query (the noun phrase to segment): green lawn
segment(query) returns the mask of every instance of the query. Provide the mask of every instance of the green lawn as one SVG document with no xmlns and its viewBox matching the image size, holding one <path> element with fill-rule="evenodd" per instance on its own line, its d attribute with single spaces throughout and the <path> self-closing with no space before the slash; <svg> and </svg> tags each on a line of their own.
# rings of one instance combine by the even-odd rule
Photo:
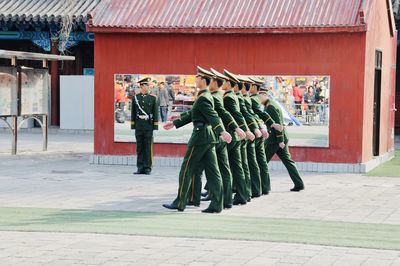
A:
<svg viewBox="0 0 400 266">
<path fill-rule="evenodd" d="M 215 239 L 228 239 L 300 243 L 349 247 L 358 247 L 384 249 L 400 250 L 400 225 L 358 223 L 294 219 L 247 217 L 182 213 L 171 212 L 159 213 L 128 212 L 120 211 L 80 210 L 45 209 L 37 208 L 0 208 L 0 231 L 26 231 L 49 232 L 97 233 L 108 234 L 139 235 L 173 237 L 187 237 Z"/>
<path fill-rule="evenodd" d="M 400 150 L 396 150 L 395 152 L 395 156 L 391 161 L 387 162 L 367 173 L 368 176 L 372 176 L 389 177 L 400 177 Z"/>
</svg>

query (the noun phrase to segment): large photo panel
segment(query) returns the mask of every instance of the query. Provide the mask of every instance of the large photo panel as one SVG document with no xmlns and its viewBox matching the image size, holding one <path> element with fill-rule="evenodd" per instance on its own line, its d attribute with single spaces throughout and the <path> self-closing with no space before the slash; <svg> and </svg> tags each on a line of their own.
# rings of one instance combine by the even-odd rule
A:
<svg viewBox="0 0 400 266">
<path fill-rule="evenodd" d="M 286 129 L 290 137 L 289 146 L 317 147 L 329 147 L 329 115 L 330 77 L 317 75 L 311 76 L 280 76 L 258 75 L 264 82 L 263 87 L 267 88 L 271 99 L 279 106 L 284 117 Z M 193 127 L 191 123 L 181 128 L 167 131 L 163 129 L 163 125 L 169 116 L 178 114 L 191 109 L 197 93 L 195 85 L 195 75 L 189 75 L 173 74 L 169 75 L 147 74 L 114 74 L 114 142 L 135 142 L 135 136 L 134 131 L 130 129 L 132 100 L 134 95 L 141 92 L 137 81 L 144 77 L 151 77 L 150 92 L 156 96 L 161 104 L 159 111 L 166 115 L 160 116 L 160 123 L 159 130 L 154 132 L 154 143 L 188 143 Z M 164 95 L 168 94 L 168 101 Z"/>
</svg>

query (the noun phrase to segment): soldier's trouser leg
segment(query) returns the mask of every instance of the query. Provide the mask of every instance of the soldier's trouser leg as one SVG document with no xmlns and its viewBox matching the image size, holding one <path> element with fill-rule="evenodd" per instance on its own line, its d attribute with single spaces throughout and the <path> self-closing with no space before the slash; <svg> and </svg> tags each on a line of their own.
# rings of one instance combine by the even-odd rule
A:
<svg viewBox="0 0 400 266">
<path fill-rule="evenodd" d="M 245 178 L 246 188 L 246 196 L 248 200 L 250 198 L 252 193 L 251 190 L 251 181 L 250 172 L 248 164 L 247 151 L 247 140 L 242 140 L 241 143 L 241 150 L 242 166 Z"/>
<path fill-rule="evenodd" d="M 153 131 L 149 130 L 147 131 L 145 131 L 144 136 L 145 134 L 144 143 L 144 151 L 143 149 L 144 159 L 143 157 L 144 166 L 143 168 L 145 172 L 151 172 L 153 163 Z"/>
<path fill-rule="evenodd" d="M 205 166 L 204 168 L 204 164 L 201 164 L 201 166 L 199 165 L 196 172 L 191 186 L 188 193 L 189 197 L 189 202 L 191 202 L 196 205 L 200 205 L 201 198 L 202 180 L 202 176 Z"/>
<path fill-rule="evenodd" d="M 267 147 L 267 158 L 268 162 L 271 160 L 274 154 L 277 154 L 280 159 L 285 166 L 296 188 L 297 187 L 301 187 L 305 186 L 301 178 L 295 163 L 292 159 L 289 151 L 288 144 L 286 144 L 285 148 L 281 149 L 277 143 L 275 144 L 269 144 L 265 147 Z"/>
<path fill-rule="evenodd" d="M 255 147 L 255 143 L 249 140 L 247 146 L 247 152 L 248 164 L 250 172 L 251 180 L 251 186 L 252 196 L 253 196 L 257 197 L 261 195 L 262 189 L 260 173 L 260 170 L 257 161 Z"/>
<path fill-rule="evenodd" d="M 262 193 L 268 193 L 271 189 L 270 183 L 270 179 L 267 162 L 264 144 L 264 139 L 262 138 L 257 138 L 255 141 L 255 145 L 257 162 L 259 167 L 261 180 L 262 188 Z"/>
<path fill-rule="evenodd" d="M 218 162 L 218 166 L 221 174 L 223 186 L 224 200 L 224 204 L 232 204 L 232 174 L 230 169 L 228 153 L 227 148 L 227 144 L 225 142 L 216 144 L 216 153 Z M 190 196 L 189 201 L 193 202 L 196 205 L 200 204 L 201 196 L 201 188 L 202 182 L 201 184 L 202 169 L 199 168 L 199 170 L 196 174 L 194 179 L 194 183 L 193 183 L 189 192 Z M 208 182 L 205 184 L 205 189 L 209 191 Z"/>
<path fill-rule="evenodd" d="M 241 152 L 240 148 L 241 144 L 241 141 L 232 141 L 231 143 L 227 145 L 228 149 L 228 152 L 229 162 L 232 174 L 233 184 L 236 190 L 235 199 L 236 200 L 244 202 L 247 202 L 247 198 L 246 193 L 247 195 L 245 178 L 242 166 L 241 157 Z"/>
<path fill-rule="evenodd" d="M 219 169 L 222 177 L 223 188 L 224 198 L 224 204 L 232 204 L 232 173 L 230 168 L 228 152 L 227 148 L 227 144 L 225 142 L 221 142 L 216 145 L 216 151 Z"/>
<path fill-rule="evenodd" d="M 144 170 L 144 154 L 145 146 L 144 142 L 145 138 L 145 131 L 137 130 L 135 130 L 136 145 L 137 163 L 137 167 L 139 172 L 143 172 Z"/>
<path fill-rule="evenodd" d="M 196 174 L 199 170 L 199 166 L 203 170 L 202 163 L 204 161 L 208 163 L 204 164 L 206 173 L 206 177 L 210 187 L 214 192 L 210 194 L 211 199 L 210 208 L 218 211 L 222 210 L 223 205 L 222 184 L 222 179 L 217 165 L 217 161 L 214 144 L 205 144 L 207 145 L 189 146 L 184 158 L 179 175 L 179 185 L 177 197 L 172 204 L 173 205 L 181 209 L 185 209 L 188 198 L 188 192 L 191 185 Z"/>
</svg>

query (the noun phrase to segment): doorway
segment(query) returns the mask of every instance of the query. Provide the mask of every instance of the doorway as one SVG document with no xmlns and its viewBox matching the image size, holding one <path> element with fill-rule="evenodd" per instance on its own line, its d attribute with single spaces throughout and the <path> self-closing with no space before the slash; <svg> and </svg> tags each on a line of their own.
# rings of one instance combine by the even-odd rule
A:
<svg viewBox="0 0 400 266">
<path fill-rule="evenodd" d="M 380 124 L 381 102 L 381 93 L 382 65 L 382 51 L 380 50 L 376 50 L 375 55 L 375 69 L 374 92 L 373 115 L 373 156 L 379 156 L 380 142 Z"/>
</svg>

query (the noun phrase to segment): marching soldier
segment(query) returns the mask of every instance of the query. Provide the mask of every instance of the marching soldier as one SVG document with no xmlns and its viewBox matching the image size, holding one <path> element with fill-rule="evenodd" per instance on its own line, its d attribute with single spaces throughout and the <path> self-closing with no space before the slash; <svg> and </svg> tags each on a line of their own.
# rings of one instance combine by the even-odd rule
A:
<svg viewBox="0 0 400 266">
<path fill-rule="evenodd" d="M 239 128 L 238 125 L 232 116 L 224 107 L 222 93 L 221 89 L 225 80 L 229 78 L 225 76 L 211 68 L 212 76 L 210 86 L 210 90 L 214 100 L 215 110 L 218 114 L 222 121 L 225 127 L 231 135 L 238 134 L 241 138 L 245 138 L 246 135 L 244 131 Z M 224 209 L 228 209 L 232 208 L 232 174 L 230 168 L 228 153 L 227 148 L 227 144 L 220 140 L 216 145 L 216 152 L 218 161 L 218 165 L 220 170 L 223 182 L 224 200 Z M 196 190 L 192 199 L 194 205 L 198 205 L 200 198 L 201 186 L 201 182 L 198 182 L 198 187 L 194 189 Z M 198 180 L 202 180 L 200 179 L 201 173 L 198 173 Z M 207 201 L 208 198 L 202 199 Z"/>
<path fill-rule="evenodd" d="M 240 82 L 233 88 L 239 100 L 240 110 L 243 115 L 249 128 L 254 134 L 256 138 L 262 137 L 262 133 L 259 129 L 258 123 L 253 115 L 249 111 L 246 105 L 242 92 L 241 92 L 244 86 L 243 81 L 242 83 L 237 75 Z M 248 155 L 247 151 L 249 142 L 253 142 L 255 140 L 242 140 L 241 148 L 242 164 L 243 169 L 246 179 L 248 197 L 247 201 L 251 201 L 252 191 L 252 187 L 251 174 L 248 159 Z M 251 161 L 254 158 L 250 158 Z"/>
<path fill-rule="evenodd" d="M 275 123 L 268 113 L 264 112 L 264 108 L 261 104 L 258 93 L 259 89 L 263 85 L 263 81 L 256 77 L 249 77 L 253 82 L 250 89 L 252 108 L 256 115 L 257 114 L 260 119 L 262 119 L 267 126 L 276 128 L 277 129 L 282 130 L 281 126 Z M 271 188 L 270 183 L 270 179 L 266 157 L 264 142 L 263 138 L 257 138 L 255 141 L 255 145 L 257 162 L 259 166 L 262 183 L 262 194 L 265 195 L 269 194 Z"/>
<path fill-rule="evenodd" d="M 228 153 L 229 161 L 233 177 L 233 184 L 236 190 L 236 193 L 233 201 L 233 205 L 245 205 L 249 197 L 248 196 L 246 177 L 244 173 L 243 168 L 241 152 L 242 139 L 235 134 L 233 140 L 228 146 Z M 230 79 L 225 81 L 224 86 L 225 93 L 224 94 L 224 106 L 227 111 L 232 115 L 239 126 L 246 133 L 246 137 L 252 140 L 255 136 L 249 129 L 247 125 L 246 121 L 241 112 L 239 100 L 233 89 L 236 85 L 237 88 L 239 82 L 235 75 L 224 69 L 224 74 Z M 218 75 L 221 74 L 214 70 L 214 74 Z"/>
<path fill-rule="evenodd" d="M 149 93 L 149 83 L 152 78 L 146 77 L 138 81 L 140 86 L 141 92 L 136 95 L 132 98 L 131 119 L 131 129 L 135 130 L 137 161 L 137 171 L 133 174 L 144 174 L 148 175 L 152 172 L 153 154 L 153 130 L 158 130 L 158 104 L 156 96 Z"/>
<path fill-rule="evenodd" d="M 304 190 L 304 184 L 301 178 L 295 163 L 291 158 L 288 146 L 288 142 L 289 140 L 285 129 L 281 132 L 271 127 L 269 138 L 265 142 L 267 161 L 269 162 L 275 153 L 279 157 L 285 166 L 295 186 L 290 190 L 296 192 Z M 260 95 L 262 104 L 265 105 L 265 110 L 277 124 L 283 125 L 283 118 L 281 110 L 275 104 L 270 101 L 266 90 L 261 90 Z"/>
<path fill-rule="evenodd" d="M 262 187 L 260 171 L 259 166 L 257 160 L 255 145 L 255 141 L 248 140 L 247 145 L 247 151 L 248 165 L 250 173 L 251 181 L 251 193 L 252 198 L 261 196 L 262 192 Z M 238 78 L 243 83 L 243 87 L 241 91 L 243 96 L 243 99 L 248 111 L 254 118 L 264 139 L 268 138 L 268 132 L 264 123 L 254 112 L 252 108 L 252 105 L 250 97 L 248 93 L 253 82 L 251 80 L 244 76 L 239 75 Z"/>
<path fill-rule="evenodd" d="M 207 181 L 210 193 L 211 202 L 208 208 L 202 211 L 206 213 L 218 213 L 222 211 L 223 205 L 223 193 L 222 180 L 217 161 L 215 146 L 220 135 L 224 142 L 230 143 L 232 139 L 230 134 L 226 132 L 221 120 L 214 108 L 214 100 L 208 88 L 211 80 L 209 73 L 198 67 L 198 73 L 196 79 L 196 85 L 200 90 L 190 113 L 190 120 L 187 116 L 183 121 L 182 118 L 167 122 L 164 127 L 167 130 L 177 127 L 178 128 L 188 123 L 188 121 L 192 121 L 194 126 L 193 132 L 188 144 L 188 149 L 185 155 L 179 176 L 179 185 L 177 198 L 170 204 L 163 204 L 163 207 L 180 211 L 184 210 L 188 201 L 188 192 L 193 183 L 195 177 L 197 173 L 204 169 L 206 174 Z"/>
</svg>

